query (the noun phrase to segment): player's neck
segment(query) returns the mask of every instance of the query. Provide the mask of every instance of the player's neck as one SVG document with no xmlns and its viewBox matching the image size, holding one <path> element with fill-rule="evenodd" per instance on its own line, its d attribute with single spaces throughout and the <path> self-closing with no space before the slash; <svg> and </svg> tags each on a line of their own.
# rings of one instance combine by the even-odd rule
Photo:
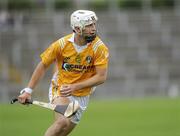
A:
<svg viewBox="0 0 180 136">
<path fill-rule="evenodd" d="M 76 34 L 74 38 L 74 41 L 76 45 L 83 46 L 87 44 L 87 43 L 83 37 L 81 36 Z"/>
</svg>

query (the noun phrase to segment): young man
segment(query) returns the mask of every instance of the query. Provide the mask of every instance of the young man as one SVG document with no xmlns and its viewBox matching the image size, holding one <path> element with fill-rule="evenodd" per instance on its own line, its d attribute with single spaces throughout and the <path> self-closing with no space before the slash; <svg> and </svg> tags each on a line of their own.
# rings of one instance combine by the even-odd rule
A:
<svg viewBox="0 0 180 136">
<path fill-rule="evenodd" d="M 52 81 L 49 95 L 51 103 L 58 104 L 67 104 L 72 101 L 78 101 L 80 107 L 76 113 L 71 118 L 67 118 L 60 114 L 55 113 L 55 120 L 53 124 L 46 130 L 45 136 L 67 136 L 79 122 L 82 115 L 84 111 L 87 107 L 89 99 L 91 93 L 97 85 L 101 84 L 105 81 L 107 76 L 108 58 L 109 54 L 108 49 L 96 34 L 97 30 L 96 29 L 97 16 L 93 11 L 83 10 L 78 10 L 73 12 L 71 16 L 71 26 L 73 30 L 73 33 L 61 38 L 50 45 L 50 47 L 44 51 L 41 55 L 41 61 L 37 66 L 31 78 L 27 87 L 21 91 L 21 94 L 18 98 L 19 102 L 24 103 L 26 99 L 30 98 L 33 91 L 38 82 L 43 75 L 50 64 L 55 63 L 57 64 L 57 71 L 54 75 Z"/>
</svg>

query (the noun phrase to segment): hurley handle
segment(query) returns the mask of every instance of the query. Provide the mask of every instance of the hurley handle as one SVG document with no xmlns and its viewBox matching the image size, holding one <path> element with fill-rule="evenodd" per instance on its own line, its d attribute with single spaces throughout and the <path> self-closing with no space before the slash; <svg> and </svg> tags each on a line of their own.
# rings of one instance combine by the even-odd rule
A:
<svg viewBox="0 0 180 136">
<path fill-rule="evenodd" d="M 26 99 L 25 103 L 23 104 L 32 104 L 33 100 L 31 99 Z M 13 104 L 17 101 L 19 100 L 17 98 L 13 98 L 10 103 Z"/>
</svg>

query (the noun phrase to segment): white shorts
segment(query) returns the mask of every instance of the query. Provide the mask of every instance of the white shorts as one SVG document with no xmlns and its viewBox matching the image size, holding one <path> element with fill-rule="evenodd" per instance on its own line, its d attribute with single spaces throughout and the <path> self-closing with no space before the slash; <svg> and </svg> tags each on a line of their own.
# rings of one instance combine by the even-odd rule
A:
<svg viewBox="0 0 180 136">
<path fill-rule="evenodd" d="M 78 124 L 79 123 L 82 116 L 88 105 L 89 101 L 89 96 L 75 97 L 77 96 L 69 96 L 68 99 L 69 97 L 70 101 L 73 101 L 77 100 L 79 102 L 80 108 L 76 113 L 76 114 L 71 117 L 71 122 L 76 123 L 74 124 Z"/>
<path fill-rule="evenodd" d="M 66 98 L 69 98 L 70 101 L 74 101 L 77 100 L 79 102 L 80 108 L 76 113 L 76 114 L 71 117 L 71 122 L 76 123 L 74 124 L 78 124 L 79 123 L 83 113 L 86 109 L 88 105 L 89 101 L 89 95 L 87 96 L 83 96 L 79 97 L 75 96 L 70 96 Z M 57 97 L 58 96 L 53 96 L 52 93 L 53 86 L 51 81 L 51 83 L 49 89 L 49 99 L 50 103 L 51 103 L 53 99 Z M 52 80 L 56 85 L 57 83 L 57 73 L 58 72 L 54 73 Z"/>
</svg>

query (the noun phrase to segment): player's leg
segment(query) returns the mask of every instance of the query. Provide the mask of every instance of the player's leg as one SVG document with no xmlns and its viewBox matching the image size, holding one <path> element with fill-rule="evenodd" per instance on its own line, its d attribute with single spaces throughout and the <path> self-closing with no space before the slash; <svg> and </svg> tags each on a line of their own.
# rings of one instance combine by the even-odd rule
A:
<svg viewBox="0 0 180 136">
<path fill-rule="evenodd" d="M 66 117 L 59 117 L 47 130 L 45 134 L 45 136 L 67 136 L 67 134 L 68 134 L 72 131 L 75 126 L 75 124 L 74 124 L 70 121 L 66 120 L 68 119 L 63 119 Z"/>
<path fill-rule="evenodd" d="M 76 125 L 76 124 L 71 122 L 71 119 L 65 117 L 58 113 L 55 113 L 55 120 L 53 124 L 49 127 L 45 134 L 45 136 L 65 136 L 71 132 Z M 68 104 L 70 102 L 68 98 L 62 97 L 58 97 L 54 99 L 53 102 L 55 104 Z"/>
<path fill-rule="evenodd" d="M 69 118 L 65 118 L 65 117 L 58 113 L 55 113 L 55 120 L 53 124 L 48 128 L 45 134 L 45 136 L 65 136 L 69 134 L 73 129 L 76 125 L 76 124 L 71 122 Z M 59 104 L 68 104 L 70 102 L 68 98 L 57 97 L 56 95 L 57 77 L 58 72 L 55 72 L 52 78 L 49 90 L 49 97 L 50 103 Z M 54 94 L 53 96 L 53 92 L 54 90 Z"/>
<path fill-rule="evenodd" d="M 80 121 L 82 116 L 88 105 L 89 100 L 89 96 L 78 97 L 74 96 L 69 96 L 71 97 L 68 97 L 70 101 L 78 101 L 78 102 L 80 106 L 79 111 L 78 109 L 75 115 L 74 115 L 70 118 L 71 122 L 69 125 L 68 129 L 67 130 L 63 132 L 62 136 L 67 136 L 73 129 Z"/>
<path fill-rule="evenodd" d="M 45 134 L 45 136 L 65 136 L 69 134 L 79 122 L 83 113 L 85 110 L 88 104 L 89 100 L 89 96 L 82 97 L 78 97 L 72 96 L 68 98 L 70 99 L 62 99 L 62 97 L 58 97 L 55 95 L 53 95 L 53 89 L 55 89 L 54 84 L 56 85 L 57 78 L 57 74 L 56 72 L 53 76 L 51 84 L 49 90 L 49 98 L 51 103 L 53 99 L 53 103 L 58 104 L 66 104 L 70 102 L 71 101 L 77 100 L 79 102 L 80 106 L 80 108 L 75 115 L 73 115 L 70 119 L 66 118 L 63 116 L 57 113 L 55 113 L 55 120 L 53 124 L 49 127 Z"/>
</svg>

